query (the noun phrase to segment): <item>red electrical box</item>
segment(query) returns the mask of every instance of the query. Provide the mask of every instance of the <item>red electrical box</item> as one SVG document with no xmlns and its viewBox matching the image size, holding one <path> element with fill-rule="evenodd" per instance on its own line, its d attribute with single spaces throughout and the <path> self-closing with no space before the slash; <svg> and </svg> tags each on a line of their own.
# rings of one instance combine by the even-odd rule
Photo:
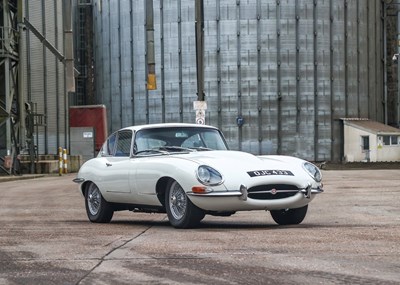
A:
<svg viewBox="0 0 400 285">
<path fill-rule="evenodd" d="M 93 127 L 95 131 L 95 151 L 97 152 L 100 150 L 103 143 L 107 137 L 107 118 L 106 109 L 105 105 L 87 105 L 85 106 L 71 106 L 69 110 L 69 117 L 70 127 Z"/>
</svg>

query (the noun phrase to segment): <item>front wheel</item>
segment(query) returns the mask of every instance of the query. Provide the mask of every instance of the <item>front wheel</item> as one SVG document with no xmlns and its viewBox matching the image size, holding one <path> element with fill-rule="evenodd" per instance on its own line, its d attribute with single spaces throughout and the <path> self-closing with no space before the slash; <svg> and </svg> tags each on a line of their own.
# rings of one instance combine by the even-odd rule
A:
<svg viewBox="0 0 400 285">
<path fill-rule="evenodd" d="M 100 223 L 107 223 L 111 221 L 114 211 L 112 207 L 102 196 L 100 191 L 97 186 L 93 183 L 88 185 L 85 191 L 85 206 L 88 218 L 91 222 Z"/>
<path fill-rule="evenodd" d="M 280 225 L 289 225 L 300 224 L 304 219 L 306 215 L 308 207 L 308 205 L 307 205 L 300 208 L 291 209 L 275 210 L 270 211 L 272 217 L 275 222 Z"/>
<path fill-rule="evenodd" d="M 192 203 L 188 198 L 183 188 L 175 181 L 169 183 L 165 197 L 165 202 L 167 214 L 169 220 L 172 226 L 176 228 L 190 228 L 197 225 L 205 216 L 204 211 L 203 211 Z"/>
</svg>

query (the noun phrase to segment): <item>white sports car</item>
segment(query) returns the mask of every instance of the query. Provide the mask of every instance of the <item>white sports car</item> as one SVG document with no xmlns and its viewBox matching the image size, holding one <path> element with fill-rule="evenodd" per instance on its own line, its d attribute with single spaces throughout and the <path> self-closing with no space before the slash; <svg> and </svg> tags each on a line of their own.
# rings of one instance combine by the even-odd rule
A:
<svg viewBox="0 0 400 285">
<path fill-rule="evenodd" d="M 318 193 L 322 193 L 321 172 L 314 164 L 294 157 L 273 155 L 257 156 L 243 152 L 229 150 L 222 133 L 215 127 L 201 125 L 179 124 L 158 124 L 128 127 L 120 130 L 108 137 L 97 157 L 84 163 L 74 181 L 80 184 L 80 192 L 84 195 L 87 215 L 90 221 L 104 223 L 111 221 L 114 211 L 127 210 L 134 211 L 166 213 L 172 226 L 179 228 L 187 228 L 195 226 L 203 219 L 206 214 L 224 216 L 233 215 L 236 211 L 269 210 L 275 222 L 281 225 L 298 224 L 302 222 L 307 212 L 308 205 Z"/>
</svg>

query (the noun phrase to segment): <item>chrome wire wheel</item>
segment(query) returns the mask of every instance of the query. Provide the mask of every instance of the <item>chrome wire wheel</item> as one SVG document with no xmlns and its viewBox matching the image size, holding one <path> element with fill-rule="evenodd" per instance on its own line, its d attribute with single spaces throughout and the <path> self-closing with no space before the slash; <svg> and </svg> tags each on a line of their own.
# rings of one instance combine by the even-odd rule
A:
<svg viewBox="0 0 400 285">
<path fill-rule="evenodd" d="M 205 212 L 193 204 L 186 194 L 184 190 L 177 181 L 171 180 L 167 186 L 165 198 L 166 211 L 171 225 L 177 228 L 190 228 L 195 226 L 205 217 Z"/>
<path fill-rule="evenodd" d="M 171 186 L 169 193 L 169 199 L 170 203 L 169 204 L 171 213 L 175 220 L 181 220 L 184 216 L 187 210 L 187 197 L 182 187 L 175 181 L 174 181 Z"/>
<path fill-rule="evenodd" d="M 104 199 L 97 185 L 93 183 L 88 183 L 85 188 L 85 204 L 86 212 L 88 217 L 91 222 L 102 223 L 107 223 L 111 221 L 114 211 L 113 206 Z"/>
<path fill-rule="evenodd" d="M 87 197 L 87 203 L 90 214 L 94 216 L 98 214 L 101 207 L 101 194 L 98 188 L 93 184 L 91 184 L 88 190 Z"/>
</svg>

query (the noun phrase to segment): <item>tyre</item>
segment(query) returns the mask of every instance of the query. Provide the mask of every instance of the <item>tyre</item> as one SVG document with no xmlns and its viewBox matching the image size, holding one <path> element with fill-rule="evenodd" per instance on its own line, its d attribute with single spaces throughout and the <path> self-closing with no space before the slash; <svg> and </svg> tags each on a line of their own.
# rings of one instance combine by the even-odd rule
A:
<svg viewBox="0 0 400 285">
<path fill-rule="evenodd" d="M 307 205 L 300 208 L 290 209 L 278 210 L 274 210 L 270 211 L 272 217 L 275 222 L 280 225 L 289 225 L 300 224 L 304 219 L 306 215 L 308 207 L 308 205 Z"/>
<path fill-rule="evenodd" d="M 100 223 L 107 223 L 111 221 L 114 211 L 112 207 L 103 197 L 97 186 L 93 183 L 91 183 L 86 187 L 85 194 L 85 206 L 88 218 L 91 222 Z"/>
<path fill-rule="evenodd" d="M 195 206 L 188 198 L 184 190 L 176 181 L 171 181 L 168 185 L 165 197 L 165 202 L 167 214 L 169 220 L 172 226 L 176 228 L 190 228 L 198 225 L 200 221 L 204 218 L 205 214 L 202 210 Z"/>
</svg>

